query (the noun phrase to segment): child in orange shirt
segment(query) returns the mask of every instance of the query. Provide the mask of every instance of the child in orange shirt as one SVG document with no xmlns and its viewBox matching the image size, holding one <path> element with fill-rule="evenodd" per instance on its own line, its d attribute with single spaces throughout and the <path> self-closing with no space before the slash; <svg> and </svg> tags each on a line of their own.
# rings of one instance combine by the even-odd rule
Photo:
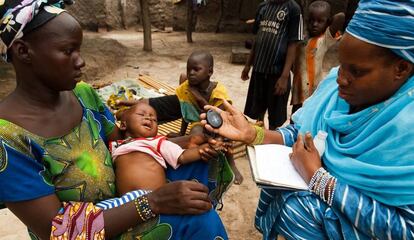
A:
<svg viewBox="0 0 414 240">
<path fill-rule="evenodd" d="M 317 87 L 319 83 L 324 77 L 322 70 L 322 65 L 324 57 L 329 48 L 337 42 L 336 33 L 343 27 L 345 16 L 342 12 L 335 15 L 331 18 L 331 8 L 328 2 L 322 1 L 314 1 L 309 6 L 309 19 L 307 28 L 308 32 L 308 39 L 299 45 L 296 57 L 292 90 L 292 97 L 291 104 L 293 105 L 292 112 L 293 113 L 302 106 L 302 104 L 314 91 Z"/>
</svg>

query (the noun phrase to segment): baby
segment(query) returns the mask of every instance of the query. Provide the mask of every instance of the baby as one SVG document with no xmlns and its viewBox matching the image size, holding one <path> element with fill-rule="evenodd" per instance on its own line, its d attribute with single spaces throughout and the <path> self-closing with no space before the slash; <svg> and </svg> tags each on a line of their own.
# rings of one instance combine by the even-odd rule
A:
<svg viewBox="0 0 414 240">
<path fill-rule="evenodd" d="M 197 147 L 184 150 L 176 144 L 168 140 L 163 136 L 157 136 L 158 129 L 156 112 L 151 106 L 144 102 L 140 102 L 118 115 L 120 122 L 120 129 L 122 132 L 125 140 L 111 142 L 110 147 L 111 152 L 116 171 L 116 179 L 117 189 L 120 194 L 133 190 L 140 189 L 155 190 L 166 183 L 165 169 L 167 168 L 167 164 L 176 169 L 182 164 L 186 164 L 197 161 L 201 159 L 200 150 L 210 147 L 208 143 L 203 144 Z"/>
</svg>

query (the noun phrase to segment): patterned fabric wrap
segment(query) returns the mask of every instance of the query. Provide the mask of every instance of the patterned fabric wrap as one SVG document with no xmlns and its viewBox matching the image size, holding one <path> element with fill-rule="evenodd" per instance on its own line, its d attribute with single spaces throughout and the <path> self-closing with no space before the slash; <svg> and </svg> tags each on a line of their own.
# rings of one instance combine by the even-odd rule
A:
<svg viewBox="0 0 414 240">
<path fill-rule="evenodd" d="M 114 130 L 114 118 L 90 86 L 84 83 L 79 83 L 73 91 L 80 102 L 83 109 L 82 121 L 66 135 L 53 138 L 44 138 L 36 135 L 6 120 L 0 119 L 0 202 L 15 202 L 35 199 L 55 193 L 62 202 L 95 202 L 115 196 L 115 177 L 110 154 L 106 145 L 108 135 Z M 32 239 L 38 239 L 35 235 L 31 234 Z"/>
<path fill-rule="evenodd" d="M 346 30 L 348 33 L 361 40 L 378 46 L 391 49 L 394 53 L 411 62 L 414 63 L 414 0 L 374 0 L 361 0 L 355 13 Z"/>
<path fill-rule="evenodd" d="M 308 131 L 315 137 L 319 129 L 327 132 L 326 150 L 322 159 L 328 171 L 339 180 L 353 186 L 363 193 L 382 203 L 393 206 L 414 205 L 414 143 L 413 139 L 414 131 L 412 124 L 414 117 L 414 76 L 408 79 L 393 96 L 386 100 L 355 113 L 349 114 L 350 105 L 338 95 L 338 86 L 336 81 L 338 73 L 338 68 L 334 68 L 329 74 L 325 80 L 321 82 L 317 90 L 293 116 L 293 120 L 302 134 Z"/>
<path fill-rule="evenodd" d="M 179 86 L 176 90 L 176 94 L 179 100 L 182 114 L 184 120 L 189 123 L 195 122 L 199 122 L 200 120 L 199 116 L 202 110 L 198 105 L 196 100 L 189 90 L 189 85 L 188 80 Z M 217 107 L 218 106 L 222 105 L 224 99 L 231 103 L 230 97 L 229 97 L 226 89 L 224 85 L 219 82 L 215 88 L 212 92 L 210 98 L 208 102 L 209 104 Z"/>
<path fill-rule="evenodd" d="M 73 91 L 80 102 L 83 109 L 82 121 L 66 135 L 60 137 L 46 138 L 36 135 L 6 120 L 0 119 L 0 190 L 0 202 L 12 202 L 30 200 L 56 193 L 60 200 L 67 202 L 71 201 L 92 202 L 114 197 L 115 191 L 115 177 L 110 154 L 106 145 L 107 138 L 114 128 L 114 117 L 101 101 L 95 91 L 87 83 L 78 83 Z"/>
<path fill-rule="evenodd" d="M 64 11 L 60 8 L 63 8 L 65 3 L 71 3 L 71 1 L 55 0 L 22 0 L 18 1 L 6 0 L 2 0 L 0 3 L 0 56 L 7 62 L 7 51 L 12 45 L 15 40 L 23 37 L 23 36 L 29 29 L 25 28 L 30 24 L 30 30 L 40 26 Z M 41 17 L 36 17 L 40 13 L 41 13 Z"/>
<path fill-rule="evenodd" d="M 63 208 L 59 212 L 57 216 L 53 219 L 52 224 L 52 229 L 50 239 L 53 240 L 104 240 L 105 238 L 104 224 L 103 209 L 96 207 L 91 203 L 72 202 L 64 203 Z"/>
</svg>

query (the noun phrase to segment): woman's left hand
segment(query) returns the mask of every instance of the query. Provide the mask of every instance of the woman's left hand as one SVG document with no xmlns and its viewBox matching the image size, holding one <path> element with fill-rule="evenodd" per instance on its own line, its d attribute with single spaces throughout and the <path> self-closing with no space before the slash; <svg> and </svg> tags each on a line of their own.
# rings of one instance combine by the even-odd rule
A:
<svg viewBox="0 0 414 240">
<path fill-rule="evenodd" d="M 310 133 L 306 133 L 305 137 L 299 134 L 296 142 L 292 148 L 293 152 L 289 155 L 292 163 L 296 169 L 305 181 L 307 183 L 309 183 L 311 178 L 314 174 L 322 165 L 321 159 L 317 150 L 314 145 L 312 136 Z"/>
</svg>

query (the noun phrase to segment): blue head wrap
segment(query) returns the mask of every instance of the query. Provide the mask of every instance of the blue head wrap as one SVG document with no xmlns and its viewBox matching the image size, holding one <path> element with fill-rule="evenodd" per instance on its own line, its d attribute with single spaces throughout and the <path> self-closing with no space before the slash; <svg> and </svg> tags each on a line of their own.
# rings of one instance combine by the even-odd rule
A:
<svg viewBox="0 0 414 240">
<path fill-rule="evenodd" d="M 346 30 L 351 35 L 365 42 L 389 49 L 404 59 L 414 64 L 414 0 L 361 0 L 355 13 Z"/>
</svg>

